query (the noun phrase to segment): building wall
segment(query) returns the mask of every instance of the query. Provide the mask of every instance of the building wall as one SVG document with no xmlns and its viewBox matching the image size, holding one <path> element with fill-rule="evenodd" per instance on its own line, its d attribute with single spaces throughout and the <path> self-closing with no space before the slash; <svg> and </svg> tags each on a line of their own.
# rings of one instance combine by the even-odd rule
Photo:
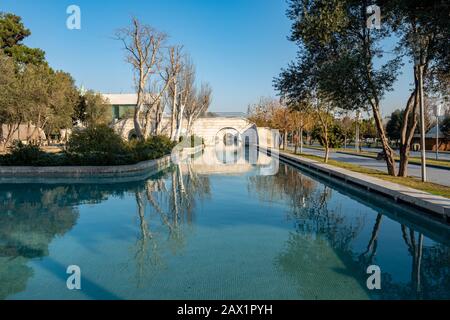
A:
<svg viewBox="0 0 450 320">
<path fill-rule="evenodd" d="M 264 135 L 263 141 L 272 145 L 273 143 L 272 133 L 268 130 L 263 128 L 259 129 L 245 118 L 232 118 L 219 117 L 215 118 L 200 118 L 195 121 L 192 127 L 192 133 L 204 139 L 206 145 L 215 145 L 218 139 L 219 143 L 223 138 L 224 134 L 229 133 L 237 132 L 239 136 L 238 137 L 240 143 L 245 143 L 246 140 L 251 144 L 259 143 L 259 132 Z M 134 132 L 134 126 L 133 119 L 125 119 L 117 122 L 114 125 L 115 130 L 125 139 L 129 139 L 131 134 Z M 166 117 L 162 121 L 160 129 L 160 134 L 170 135 L 170 118 Z M 181 136 L 186 135 L 186 121 L 185 120 L 182 125 L 183 129 Z"/>
<path fill-rule="evenodd" d="M 439 151 L 450 151 L 450 140 L 445 138 L 441 138 L 443 139 L 439 139 Z M 436 151 L 436 139 L 434 138 L 426 138 L 425 140 L 426 150 L 431 151 Z M 413 144 L 420 144 L 420 139 L 418 138 L 414 138 L 413 140 Z"/>
<path fill-rule="evenodd" d="M 23 142 L 27 141 L 27 140 L 29 136 L 31 140 L 45 140 L 46 136 L 44 132 L 40 129 L 35 130 L 36 127 L 33 125 L 28 126 L 27 124 L 21 124 L 18 129 L 14 132 L 11 133 L 10 141 L 12 141 L 19 140 Z M 3 139 L 2 140 L 7 138 L 9 133 L 9 129 L 7 125 L 3 124 L 2 127 L 2 134 L 0 135 L 0 139 Z"/>
</svg>

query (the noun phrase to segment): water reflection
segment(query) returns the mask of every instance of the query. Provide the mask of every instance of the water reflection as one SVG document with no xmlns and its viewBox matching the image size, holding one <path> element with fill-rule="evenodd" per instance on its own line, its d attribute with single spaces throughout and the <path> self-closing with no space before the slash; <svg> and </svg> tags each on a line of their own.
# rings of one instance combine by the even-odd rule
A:
<svg viewBox="0 0 450 320">
<path fill-rule="evenodd" d="M 340 201 L 336 201 L 332 194 L 337 192 L 325 184 L 321 184 L 293 168 L 282 165 L 278 174 L 273 177 L 254 176 L 250 178 L 249 189 L 257 192 L 261 201 L 288 201 L 290 205 L 286 214 L 295 224 L 295 231 L 290 233 L 285 252 L 281 253 L 275 263 L 296 281 L 302 296 L 313 299 L 318 298 L 361 298 L 366 295 L 376 299 L 450 299 L 450 252 L 448 227 L 443 227 L 441 232 L 429 232 L 430 237 L 442 240 L 442 233 L 445 244 L 431 241 L 428 245 L 424 245 L 424 234 L 415 230 L 426 228 L 428 221 L 424 220 L 416 221 L 412 220 L 407 224 L 398 224 L 397 232 L 401 235 L 411 260 L 410 279 L 407 283 L 398 280 L 400 274 L 392 274 L 383 269 L 382 260 L 376 260 L 379 240 L 386 214 L 391 217 L 402 215 L 402 210 L 386 202 L 377 208 L 371 201 L 366 201 L 366 205 L 379 212 L 375 217 L 370 233 L 363 234 L 362 230 L 369 224 L 365 216 L 342 210 Z M 373 264 L 380 264 L 382 272 L 382 290 L 374 292 L 363 287 L 367 278 L 366 267 Z M 342 263 L 342 271 L 329 264 L 330 255 L 336 255 Z M 362 251 L 356 248 L 355 242 L 367 242 Z M 357 286 L 350 291 L 358 294 L 349 297 L 349 290 L 353 286 Z M 392 236 L 391 225 L 386 238 Z M 402 243 L 392 243 L 393 246 L 402 246 Z M 355 198 L 361 199 L 358 194 L 354 194 Z M 385 246 L 384 250 L 392 249 Z M 359 279 L 355 284 L 354 279 Z"/>
<path fill-rule="evenodd" d="M 281 164 L 276 174 L 270 174 L 269 168 L 276 168 L 278 164 L 264 154 L 252 155 L 245 150 L 238 151 L 237 161 L 223 161 L 214 148 L 199 155 L 194 155 L 149 179 L 133 182 L 74 184 L 0 184 L 0 300 L 24 291 L 36 272 L 29 262 L 47 258 L 58 261 L 49 249 L 49 245 L 58 237 L 64 238 L 82 221 L 81 217 L 87 214 L 83 205 L 89 205 L 95 213 L 101 213 L 94 222 L 107 224 L 107 235 L 100 235 L 107 249 L 114 232 L 125 235 L 127 247 L 118 254 L 121 258 L 113 262 L 122 267 L 118 283 L 119 288 L 126 283 L 128 292 L 138 292 L 144 298 L 166 286 L 157 286 L 163 280 L 169 281 L 188 262 L 191 272 L 174 284 L 176 295 L 185 289 L 181 287 L 194 278 L 198 280 L 215 272 L 212 278 L 226 277 L 226 273 L 251 275 L 241 266 L 253 267 L 253 262 L 245 259 L 264 259 L 258 261 L 274 293 L 284 294 L 286 283 L 283 279 L 287 277 L 291 292 L 289 297 L 311 299 L 339 299 L 343 298 L 364 299 L 450 299 L 450 270 L 449 229 L 416 217 L 404 208 L 364 192 L 341 187 L 334 183 Z M 112 224 L 109 213 L 98 207 L 112 199 L 120 199 L 128 204 L 125 219 L 134 223 L 131 231 Z M 372 264 L 380 265 L 382 272 L 382 290 L 375 292 L 366 289 L 366 267 Z M 249 252 L 260 250 L 261 245 L 264 251 L 262 257 L 248 257 Z M 100 269 L 105 265 L 100 258 L 94 255 L 85 259 L 99 259 L 93 264 Z M 249 192 L 247 197 L 232 192 L 241 186 Z M 221 290 L 240 290 L 220 283 Z M 205 239 L 212 240 L 214 253 L 205 243 Z M 233 203 L 228 203 L 223 195 L 234 196 Z M 223 274 L 214 263 L 221 259 Z M 260 283 L 259 274 L 254 274 L 253 283 Z M 121 296 L 121 292 L 110 292 L 108 296 Z M 99 283 L 97 287 L 107 288 L 109 283 Z M 95 276 L 90 276 L 92 286 L 96 286 Z M 266 225 L 270 226 L 261 233 L 258 228 Z M 249 158 L 257 159 L 257 163 L 248 163 Z M 220 252 L 215 248 L 226 243 Z M 211 209 L 203 214 L 203 206 Z M 234 240 L 240 245 L 231 247 Z"/>
<path fill-rule="evenodd" d="M 142 189 L 135 191 L 135 195 L 140 229 L 140 235 L 137 242 L 134 255 L 137 273 L 135 279 L 137 285 L 141 286 L 151 279 L 153 275 L 166 267 L 163 257 L 165 250 L 174 255 L 180 253 L 186 245 L 186 238 L 195 220 L 195 209 L 199 202 L 210 197 L 210 188 L 208 176 L 200 176 L 192 169 L 192 161 L 184 161 L 183 166 L 179 164 L 173 167 L 167 175 L 157 180 L 148 180 Z M 145 214 L 149 211 L 148 216 Z"/>
<path fill-rule="evenodd" d="M 31 259 L 43 257 L 49 255 L 48 246 L 55 236 L 62 236 L 75 225 L 79 214 L 72 206 L 79 202 L 70 196 L 72 191 L 70 187 L 60 187 L 29 185 L 24 186 L 16 185 L 0 185 L 0 299 L 5 299 L 8 295 L 24 290 L 28 279 L 33 275 L 33 271 L 26 263 Z"/>
</svg>

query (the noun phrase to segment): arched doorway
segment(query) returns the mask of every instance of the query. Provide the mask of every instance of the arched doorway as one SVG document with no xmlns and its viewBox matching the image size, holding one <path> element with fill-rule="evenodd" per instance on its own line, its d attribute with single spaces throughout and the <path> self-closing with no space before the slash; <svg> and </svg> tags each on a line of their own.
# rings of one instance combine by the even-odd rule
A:
<svg viewBox="0 0 450 320">
<path fill-rule="evenodd" d="M 242 138 L 240 132 L 234 128 L 230 127 L 226 127 L 228 128 L 223 128 L 217 132 L 216 136 L 215 137 L 215 146 L 233 147 L 237 147 L 241 146 L 242 142 Z"/>
</svg>

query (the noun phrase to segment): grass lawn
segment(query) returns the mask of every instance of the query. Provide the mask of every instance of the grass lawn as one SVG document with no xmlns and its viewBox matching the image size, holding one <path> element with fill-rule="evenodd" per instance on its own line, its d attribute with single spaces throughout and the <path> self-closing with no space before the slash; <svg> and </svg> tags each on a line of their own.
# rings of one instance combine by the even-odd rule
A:
<svg viewBox="0 0 450 320">
<path fill-rule="evenodd" d="M 448 198 L 450 198 L 450 187 L 444 186 L 437 184 L 429 182 L 424 183 L 420 180 L 416 178 L 412 177 L 402 178 L 404 177 L 394 177 L 380 171 L 363 167 L 356 165 L 342 162 L 334 160 L 329 160 L 327 164 L 342 168 L 371 176 L 395 183 L 430 193 Z M 323 158 L 317 156 L 306 154 L 296 154 L 299 156 L 321 162 L 323 162 Z M 293 154 L 293 152 L 287 152 Z"/>
</svg>

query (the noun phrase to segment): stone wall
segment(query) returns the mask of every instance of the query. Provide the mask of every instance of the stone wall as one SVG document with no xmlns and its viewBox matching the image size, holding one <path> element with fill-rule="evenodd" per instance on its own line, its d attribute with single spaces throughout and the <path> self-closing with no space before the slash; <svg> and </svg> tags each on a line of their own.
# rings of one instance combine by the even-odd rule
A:
<svg viewBox="0 0 450 320">
<path fill-rule="evenodd" d="M 15 178 L 20 177 L 70 177 L 74 178 L 93 177 L 127 177 L 145 174 L 149 174 L 154 173 L 170 165 L 171 161 L 170 156 L 166 156 L 159 159 L 146 161 L 131 165 L 113 166 L 73 166 L 51 167 L 29 167 L 23 166 L 19 167 L 7 166 L 0 166 L 0 181 L 6 177 L 11 177 Z"/>
</svg>

